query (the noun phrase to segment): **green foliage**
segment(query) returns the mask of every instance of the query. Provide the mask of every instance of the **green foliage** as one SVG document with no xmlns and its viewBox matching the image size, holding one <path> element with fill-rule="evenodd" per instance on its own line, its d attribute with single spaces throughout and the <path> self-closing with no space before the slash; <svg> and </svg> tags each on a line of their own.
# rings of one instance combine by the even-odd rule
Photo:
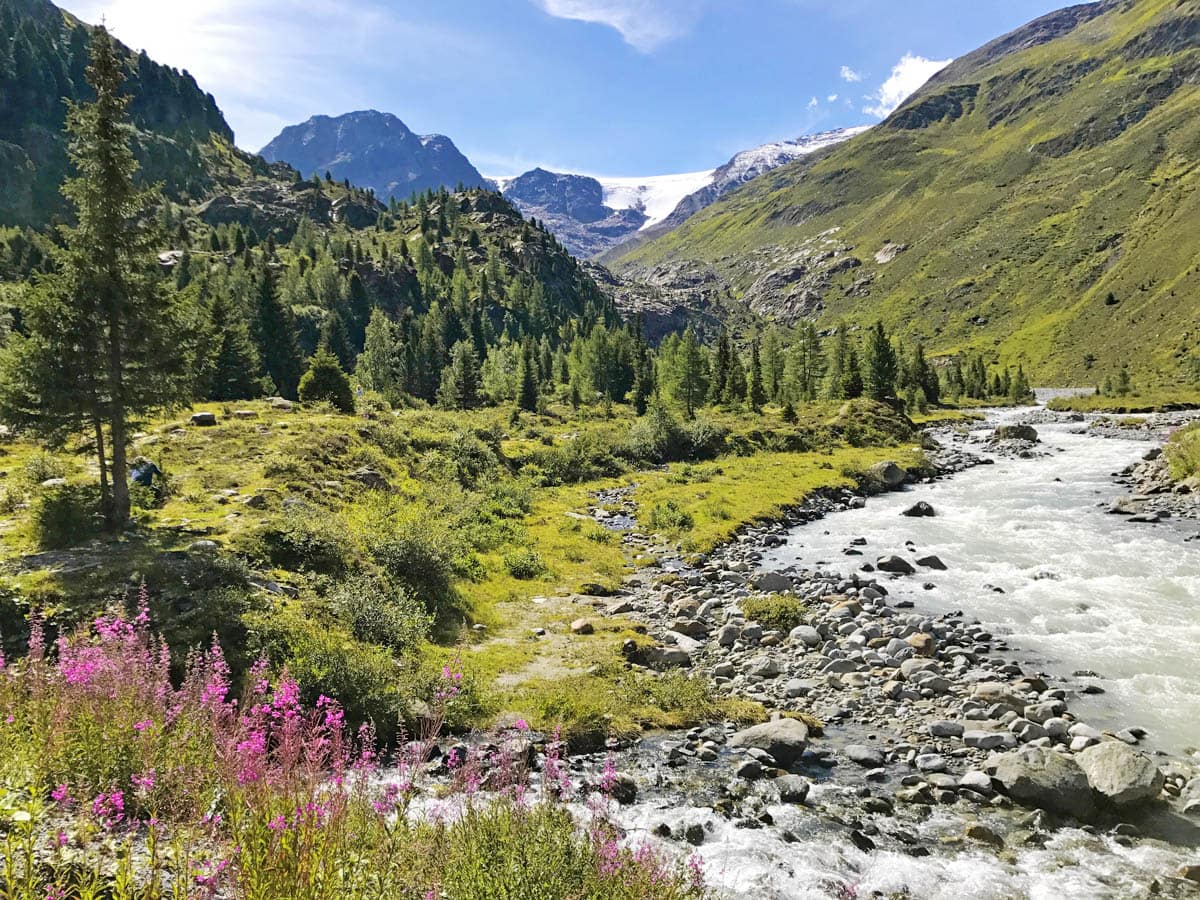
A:
<svg viewBox="0 0 1200 900">
<path fill-rule="evenodd" d="M 356 560 L 356 548 L 347 533 L 343 522 L 335 515 L 318 507 L 306 505 L 287 509 L 280 515 L 272 517 L 242 540 L 240 548 L 252 557 L 286 569 L 333 575 L 344 573 L 353 567 Z"/>
<path fill-rule="evenodd" d="M 759 623 L 769 630 L 775 630 L 785 635 L 798 625 L 804 624 L 811 612 L 801 599 L 791 594 L 772 594 L 772 595 L 748 597 L 742 604 L 743 611 L 748 619 Z"/>
<path fill-rule="evenodd" d="M 1172 478 L 1179 481 L 1200 476 L 1200 423 L 1193 423 L 1178 430 L 1171 436 L 1164 449 L 1170 468 Z"/>
<path fill-rule="evenodd" d="M 69 484 L 44 489 L 33 503 L 32 512 L 33 537 L 42 549 L 61 549 L 85 543 L 102 533 L 104 525 L 99 491 L 94 484 L 73 485 Z"/>
<path fill-rule="evenodd" d="M 300 380 L 298 392 L 301 400 L 305 402 L 328 402 L 342 412 L 351 413 L 355 412 L 353 391 L 349 379 L 335 356 L 323 347 L 311 358 L 308 370 Z"/>
<path fill-rule="evenodd" d="M 358 641 L 388 648 L 397 657 L 413 656 L 420 650 L 429 633 L 432 620 L 422 604 L 414 599 L 404 590 L 379 579 L 360 575 L 340 582 L 331 591 L 327 599 L 330 610 Z"/>
<path fill-rule="evenodd" d="M 666 533 L 677 533 L 691 530 L 694 525 L 694 520 L 692 515 L 678 505 L 672 500 L 656 503 L 651 509 L 647 520 L 650 527 L 655 530 Z"/>
<path fill-rule="evenodd" d="M 622 467 L 607 445 L 590 434 L 582 434 L 551 447 L 541 448 L 532 454 L 532 462 L 541 472 L 546 483 L 550 485 L 573 484 L 616 475 L 622 471 Z"/>
<path fill-rule="evenodd" d="M 546 572 L 547 566 L 538 552 L 530 548 L 518 548 L 504 555 L 504 565 L 507 572 L 513 577 L 519 580 L 531 580 L 539 577 Z"/>
</svg>

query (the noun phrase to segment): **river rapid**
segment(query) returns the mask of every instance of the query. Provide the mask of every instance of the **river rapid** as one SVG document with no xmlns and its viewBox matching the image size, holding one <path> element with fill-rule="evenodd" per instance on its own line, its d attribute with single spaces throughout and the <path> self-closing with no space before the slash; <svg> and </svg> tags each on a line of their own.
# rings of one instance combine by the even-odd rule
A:
<svg viewBox="0 0 1200 900">
<path fill-rule="evenodd" d="M 1149 733 L 1142 745 L 1163 760 L 1193 757 L 1200 742 L 1200 544 L 1186 542 L 1197 524 L 1135 524 L 1105 511 L 1120 490 L 1112 475 L 1142 457 L 1149 443 L 1091 437 L 1080 423 L 1037 425 L 1044 452 L 1033 458 L 1002 458 L 942 480 L 870 499 L 865 508 L 840 511 L 792 529 L 782 545 L 762 553 L 763 571 L 802 567 L 852 575 L 864 562 L 887 554 L 940 556 L 949 568 L 886 581 L 890 601 L 912 601 L 916 612 L 933 616 L 959 610 L 995 633 L 1022 666 L 1104 692 L 1071 696 L 1071 713 L 1101 729 L 1141 726 Z M 621 766 L 634 770 L 641 785 L 638 801 L 614 812 L 634 843 L 671 831 L 673 848 L 690 823 L 709 883 L 725 896 L 752 898 L 927 898 L 931 900 L 1180 897 L 1200 895 L 1176 876 L 1182 865 L 1200 863 L 1196 826 L 1182 821 L 1171 840 L 1131 839 L 1105 829 L 1080 828 L 1042 829 L 1037 812 L 962 804 L 914 807 L 898 804 L 882 816 L 864 816 L 860 798 L 880 790 L 879 777 L 843 765 L 802 771 L 814 783 L 806 804 L 786 804 L 764 792 L 760 824 L 713 814 L 713 800 L 738 788 L 726 752 L 713 764 L 688 767 L 686 776 L 661 762 L 674 745 L 651 739 L 621 757 Z M 812 745 L 837 751 L 865 735 L 849 724 L 834 724 Z M 964 829 L 981 824 L 1009 836 L 1004 847 L 995 850 L 964 839 Z M 921 499 L 937 511 L 931 518 L 903 518 L 899 513 Z M 981 432 L 1021 416 L 1026 410 L 992 414 Z M 845 555 L 856 540 L 866 539 L 861 556 Z"/>
</svg>

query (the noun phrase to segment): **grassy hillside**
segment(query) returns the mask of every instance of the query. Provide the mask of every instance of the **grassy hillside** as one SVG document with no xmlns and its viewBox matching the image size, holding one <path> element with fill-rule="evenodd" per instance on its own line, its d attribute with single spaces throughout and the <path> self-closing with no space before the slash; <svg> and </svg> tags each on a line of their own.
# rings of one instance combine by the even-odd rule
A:
<svg viewBox="0 0 1200 900">
<path fill-rule="evenodd" d="M 681 261 L 707 262 L 756 311 L 788 320 L 805 315 L 863 323 L 879 317 L 901 334 L 922 338 L 937 352 L 984 351 L 1009 364 L 1021 363 L 1042 383 L 1097 383 L 1125 361 L 1137 377 L 1169 381 L 1195 377 L 1200 305 L 1200 192 L 1200 3 L 1195 0 L 1131 0 L 1066 11 L 1034 24 L 953 64 L 879 127 L 815 160 L 804 160 L 759 179 L 674 232 L 616 261 L 624 274 Z"/>
</svg>

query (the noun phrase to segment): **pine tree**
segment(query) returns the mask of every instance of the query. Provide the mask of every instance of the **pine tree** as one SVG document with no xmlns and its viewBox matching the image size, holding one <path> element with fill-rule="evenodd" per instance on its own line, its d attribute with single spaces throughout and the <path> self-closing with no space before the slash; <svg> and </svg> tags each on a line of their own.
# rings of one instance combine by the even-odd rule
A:
<svg viewBox="0 0 1200 900">
<path fill-rule="evenodd" d="M 760 412 L 766 400 L 766 395 L 763 385 L 759 343 L 757 339 L 752 343 L 751 352 L 751 360 L 747 398 L 752 409 L 756 412 Z"/>
<path fill-rule="evenodd" d="M 319 346 L 333 353 L 344 372 L 352 372 L 356 359 L 356 355 L 351 345 L 345 322 L 340 313 L 335 309 L 327 314 L 322 327 Z"/>
<path fill-rule="evenodd" d="M 356 360 L 355 372 L 360 383 L 367 389 L 380 393 L 391 403 L 397 402 L 403 392 L 405 383 L 404 358 L 399 342 L 398 328 L 380 308 L 372 311 L 366 330 L 363 351 Z"/>
<path fill-rule="evenodd" d="M 730 371 L 731 357 L 731 351 L 728 333 L 723 328 L 718 337 L 711 370 L 709 401 L 713 404 L 719 404 L 724 400 Z"/>
<path fill-rule="evenodd" d="M 298 390 L 299 399 L 307 403 L 327 401 L 342 412 L 353 413 L 355 408 L 353 391 L 348 377 L 341 367 L 336 357 L 326 349 L 322 348 L 311 358 L 309 367 L 300 380 Z"/>
<path fill-rule="evenodd" d="M 878 402 L 885 402 L 895 397 L 896 389 L 896 382 L 899 370 L 897 355 L 894 348 L 889 340 L 881 322 L 877 322 L 869 334 L 866 352 L 866 367 L 864 388 L 867 396 Z"/>
<path fill-rule="evenodd" d="M 268 376 L 281 396 L 295 400 L 303 365 L 294 319 L 290 310 L 282 301 L 274 271 L 266 260 L 260 270 L 251 331 Z"/>
<path fill-rule="evenodd" d="M 137 166 L 131 147 L 134 132 L 128 117 L 129 96 L 122 94 L 125 67 L 110 36 L 102 26 L 93 31 L 87 80 L 95 95 L 94 102 L 68 106 L 67 131 L 72 139 L 69 154 L 77 174 L 63 185 L 63 194 L 73 204 L 78 225 L 64 230 L 65 248 L 56 252 L 56 272 L 31 291 L 21 319 L 26 333 L 13 336 L 5 348 L 0 373 L 0 403 L 8 418 L 56 440 L 87 429 L 95 440 L 105 512 L 110 527 L 121 530 L 128 522 L 130 510 L 126 454 L 129 432 L 142 414 L 186 401 L 192 384 L 181 297 L 160 280 L 156 251 L 165 243 L 155 231 L 157 194 L 134 185 Z"/>
<path fill-rule="evenodd" d="M 748 384 L 745 371 L 740 356 L 737 352 L 731 352 L 729 372 L 726 382 L 726 388 L 723 394 L 723 403 L 730 405 L 736 405 L 742 403 L 747 397 Z"/>
<path fill-rule="evenodd" d="M 209 323 L 210 344 L 213 349 L 207 381 L 207 395 L 209 399 L 220 401 L 242 400 L 260 396 L 262 392 L 261 364 L 256 347 L 250 337 L 248 325 L 240 313 L 231 303 L 227 292 L 217 292 L 211 307 Z"/>
<path fill-rule="evenodd" d="M 846 399 L 845 388 L 849 356 L 851 351 L 847 332 L 844 325 L 840 324 L 836 327 L 837 338 L 827 374 L 826 383 L 826 396 L 830 399 Z"/>
<path fill-rule="evenodd" d="M 455 344 L 451 352 L 451 361 L 443 373 L 438 395 L 440 405 L 450 409 L 474 409 L 479 405 L 480 371 L 473 344 L 464 340 Z"/>
<path fill-rule="evenodd" d="M 855 399 L 863 396 L 864 388 L 864 383 L 859 362 L 858 354 L 855 348 L 849 347 L 847 351 L 846 361 L 840 388 L 840 399 Z"/>
<path fill-rule="evenodd" d="M 531 412 L 536 412 L 538 407 L 538 389 L 536 371 L 536 363 L 533 357 L 532 343 L 527 341 L 522 351 L 520 369 L 520 385 L 517 398 L 517 405 L 519 409 Z"/>
<path fill-rule="evenodd" d="M 685 332 L 679 345 L 677 365 L 678 369 L 675 394 L 677 399 L 683 403 L 688 418 L 694 418 L 696 410 L 706 394 L 704 354 L 693 330 L 689 327 Z"/>
</svg>

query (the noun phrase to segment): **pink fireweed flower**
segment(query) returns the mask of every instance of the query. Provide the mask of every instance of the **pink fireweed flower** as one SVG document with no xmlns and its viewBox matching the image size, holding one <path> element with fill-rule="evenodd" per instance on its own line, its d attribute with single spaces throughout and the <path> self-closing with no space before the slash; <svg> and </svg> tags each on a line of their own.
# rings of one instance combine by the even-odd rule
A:
<svg viewBox="0 0 1200 900">
<path fill-rule="evenodd" d="M 69 804 L 73 802 L 70 794 L 68 785 L 64 783 L 59 785 L 51 791 L 51 798 L 57 803 L 63 805 Z"/>
<path fill-rule="evenodd" d="M 60 830 L 55 837 L 55 843 L 58 848 L 66 846 L 69 842 L 69 838 L 66 832 Z"/>
<path fill-rule="evenodd" d="M 138 722 L 133 725 L 133 729 L 137 732 L 142 732 L 154 726 L 154 722 L 151 718 Z"/>
<path fill-rule="evenodd" d="M 287 826 L 286 818 L 282 815 L 277 815 L 269 821 L 267 827 L 273 831 L 281 831 L 286 830 Z"/>
<path fill-rule="evenodd" d="M 530 727 L 527 722 L 523 719 L 519 719 L 512 725 L 516 730 L 522 732 L 528 731 Z"/>
<path fill-rule="evenodd" d="M 156 782 L 156 772 L 153 768 L 142 774 L 135 774 L 131 776 L 131 782 L 133 786 L 148 793 L 153 790 Z"/>
<path fill-rule="evenodd" d="M 109 793 L 100 793 L 94 800 L 92 806 L 92 813 L 99 824 L 107 830 L 113 830 L 124 818 L 124 791 L 113 791 Z"/>
<path fill-rule="evenodd" d="M 600 787 L 602 792 L 606 795 L 611 795 L 617 779 L 617 774 L 613 755 L 609 753 L 606 758 L 604 767 L 600 781 Z"/>
<path fill-rule="evenodd" d="M 211 647 L 207 654 L 207 664 L 208 676 L 201 695 L 201 704 L 205 706 L 217 706 L 223 704 L 228 693 L 230 670 L 225 660 L 223 652 L 217 639 L 214 634 Z"/>
</svg>

